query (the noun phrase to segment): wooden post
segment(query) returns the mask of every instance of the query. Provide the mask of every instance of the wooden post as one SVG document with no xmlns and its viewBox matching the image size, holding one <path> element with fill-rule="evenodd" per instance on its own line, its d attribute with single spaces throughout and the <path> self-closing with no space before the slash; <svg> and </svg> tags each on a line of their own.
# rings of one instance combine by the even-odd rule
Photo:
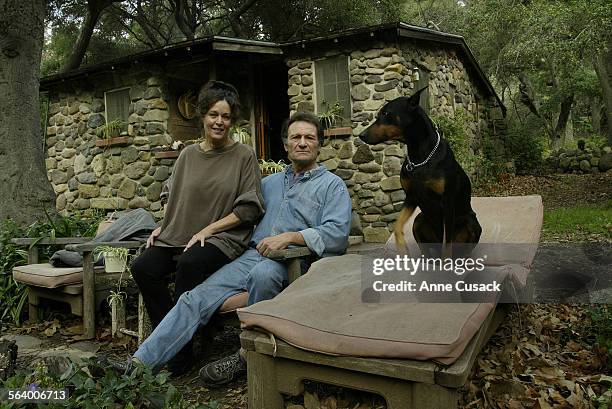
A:
<svg viewBox="0 0 612 409">
<path fill-rule="evenodd" d="M 274 359 L 266 355 L 251 351 L 247 351 L 248 407 L 248 408 L 257 409 L 282 409 L 284 406 L 283 398 L 276 385 L 276 376 Z"/>
<path fill-rule="evenodd" d="M 126 311 L 125 304 L 122 297 L 113 297 L 111 300 L 111 336 L 119 338 L 123 337 L 123 333 L 119 331 L 121 328 L 125 328 L 126 324 Z"/>
<path fill-rule="evenodd" d="M 90 339 L 95 338 L 95 279 L 93 257 L 92 251 L 84 251 L 83 256 L 83 316 L 84 336 Z"/>
<path fill-rule="evenodd" d="M 28 248 L 28 264 L 38 264 L 39 262 L 39 253 L 38 248 L 35 244 L 34 246 Z"/>
</svg>

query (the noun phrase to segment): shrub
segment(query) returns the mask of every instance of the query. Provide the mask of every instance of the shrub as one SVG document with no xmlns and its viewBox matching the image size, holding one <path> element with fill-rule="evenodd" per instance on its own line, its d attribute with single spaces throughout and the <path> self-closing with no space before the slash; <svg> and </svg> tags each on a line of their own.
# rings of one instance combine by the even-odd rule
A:
<svg viewBox="0 0 612 409">
<path fill-rule="evenodd" d="M 532 131 L 535 129 L 542 129 L 533 121 L 528 121 L 529 123 L 522 124 L 512 123 L 509 128 L 506 141 L 506 154 L 509 158 L 514 160 L 515 167 L 518 174 L 526 174 L 536 172 L 542 169 L 543 161 L 543 154 L 547 145 L 547 140 L 545 136 Z"/>
</svg>

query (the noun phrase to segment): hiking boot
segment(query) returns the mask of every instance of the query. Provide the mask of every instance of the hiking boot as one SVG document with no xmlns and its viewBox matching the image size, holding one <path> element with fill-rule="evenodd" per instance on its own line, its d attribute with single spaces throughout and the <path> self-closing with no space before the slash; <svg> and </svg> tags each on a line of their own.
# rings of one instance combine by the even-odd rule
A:
<svg viewBox="0 0 612 409">
<path fill-rule="evenodd" d="M 129 358 L 125 361 L 119 361 L 109 360 L 107 356 L 98 356 L 95 363 L 98 368 L 102 368 L 105 370 L 111 370 L 120 375 L 127 374 L 125 375 L 130 375 L 137 371 L 142 372 L 144 365 L 138 359 L 134 358 Z M 96 374 L 93 373 L 92 368 L 90 368 L 90 372 L 92 372 L 92 376 L 96 377 L 99 371 L 95 370 Z"/>
<path fill-rule="evenodd" d="M 201 368 L 199 372 L 199 377 L 205 384 L 212 385 L 222 385 L 230 382 L 236 378 L 237 376 L 246 372 L 246 362 L 239 353 L 239 350 L 237 352 L 214 362 L 208 364 Z"/>
</svg>

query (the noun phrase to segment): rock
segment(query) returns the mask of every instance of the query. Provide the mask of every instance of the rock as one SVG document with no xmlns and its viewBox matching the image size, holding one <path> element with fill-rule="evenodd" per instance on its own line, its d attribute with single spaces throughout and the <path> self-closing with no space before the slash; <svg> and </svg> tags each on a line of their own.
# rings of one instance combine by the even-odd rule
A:
<svg viewBox="0 0 612 409">
<path fill-rule="evenodd" d="M 604 153 L 599 160 L 599 162 L 598 166 L 600 171 L 605 172 L 612 168 L 612 152 L 609 151 L 609 147 L 604 147 L 603 149 Z M 606 148 L 608 148 L 608 151 L 606 151 Z"/>
<path fill-rule="evenodd" d="M 378 58 L 381 54 L 382 50 L 380 49 L 369 49 L 362 55 L 367 59 L 371 59 Z"/>
<path fill-rule="evenodd" d="M 375 163 L 371 162 L 359 165 L 359 170 L 366 173 L 375 173 L 380 171 L 381 170 L 381 166 Z"/>
<path fill-rule="evenodd" d="M 384 151 L 385 156 L 393 156 L 402 158 L 405 156 L 404 153 L 403 149 L 398 145 L 392 145 L 385 148 Z"/>
<path fill-rule="evenodd" d="M 363 84 L 360 84 L 354 87 L 353 87 L 351 91 L 351 95 L 354 101 L 362 101 L 366 100 L 370 97 L 371 93 L 368 87 Z"/>
<path fill-rule="evenodd" d="M 57 160 L 53 158 L 49 158 L 45 159 L 45 165 L 47 170 L 55 169 L 57 166 Z"/>
<path fill-rule="evenodd" d="M 398 80 L 398 81 L 403 79 L 403 77 L 399 72 L 393 71 L 386 71 L 384 75 L 383 76 L 383 80 L 388 81 L 394 80 Z"/>
<path fill-rule="evenodd" d="M 96 98 L 97 99 L 93 99 L 91 106 L 91 111 L 95 113 L 103 112 L 105 108 L 104 102 L 102 99 Z"/>
<path fill-rule="evenodd" d="M 391 192 L 390 197 L 392 202 L 395 203 L 399 202 L 403 202 L 405 198 L 405 192 L 402 190 L 399 190 Z"/>
<path fill-rule="evenodd" d="M 348 159 L 352 157 L 353 155 L 352 148 L 352 144 L 349 142 L 347 142 L 342 144 L 340 148 L 337 152 L 337 157 L 340 159 Z"/>
<path fill-rule="evenodd" d="M 168 111 L 166 110 L 153 109 L 147 111 L 142 118 L 146 122 L 155 121 L 160 122 L 164 122 L 168 119 L 169 115 Z"/>
<path fill-rule="evenodd" d="M 99 187 L 95 185 L 89 184 L 80 184 L 78 187 L 78 191 L 81 198 L 88 199 L 96 197 L 99 195 Z"/>
<path fill-rule="evenodd" d="M 166 166 L 159 166 L 155 171 L 154 175 L 153 176 L 154 180 L 162 182 L 168 179 L 170 172 L 168 167 Z M 141 180 L 141 184 L 143 183 Z M 147 186 L 149 185 L 144 185 Z"/>
<path fill-rule="evenodd" d="M 56 210 L 59 211 L 63 210 L 66 208 L 67 202 L 66 196 L 64 194 L 60 194 L 57 196 L 56 203 Z"/>
<path fill-rule="evenodd" d="M 287 95 L 291 97 L 298 95 L 300 92 L 300 86 L 295 84 L 289 87 L 287 91 Z"/>
<path fill-rule="evenodd" d="M 130 199 L 134 197 L 136 193 L 137 186 L 138 186 L 136 182 L 127 178 L 125 178 L 121 183 L 118 188 L 117 193 L 118 196 L 126 199 Z"/>
<path fill-rule="evenodd" d="M 380 68 L 366 68 L 365 73 L 367 74 L 378 75 L 382 75 L 384 74 L 384 70 Z"/>
<path fill-rule="evenodd" d="M 368 190 L 362 189 L 357 192 L 357 196 L 361 199 L 365 199 L 372 198 L 374 197 L 374 193 Z"/>
<path fill-rule="evenodd" d="M 385 243 L 390 235 L 389 231 L 383 227 L 367 227 L 363 229 L 364 239 L 365 242 L 376 243 Z"/>
<path fill-rule="evenodd" d="M 110 176 L 110 186 L 115 189 L 118 189 L 121 184 L 125 178 L 125 176 L 121 174 L 114 174 Z M 102 195 L 105 196 L 107 195 Z"/>
<path fill-rule="evenodd" d="M 348 180 L 349 179 L 353 176 L 354 172 L 355 171 L 343 169 L 336 169 L 334 173 L 342 179 L 344 180 Z"/>
<path fill-rule="evenodd" d="M 106 209 L 112 210 L 117 209 L 126 209 L 128 202 L 125 198 L 119 198 L 113 197 L 115 198 L 97 198 L 91 199 L 90 204 L 91 208 Z"/>
<path fill-rule="evenodd" d="M 378 111 L 385 103 L 385 101 L 381 99 L 382 100 L 369 100 L 365 101 L 364 108 L 365 110 L 372 111 Z"/>
<path fill-rule="evenodd" d="M 88 199 L 83 198 L 79 198 L 75 200 L 73 204 L 74 208 L 81 210 L 88 209 L 90 206 L 90 200 Z"/>
<path fill-rule="evenodd" d="M 62 152 L 62 157 L 67 158 L 72 158 L 76 153 L 76 149 L 70 148 L 65 148 Z"/>
<path fill-rule="evenodd" d="M 352 159 L 353 163 L 358 164 L 364 164 L 369 162 L 373 160 L 374 156 L 370 149 L 369 145 L 365 144 L 363 144 L 358 147 Z"/>
<path fill-rule="evenodd" d="M 399 175 L 401 169 L 402 161 L 397 157 L 390 156 L 385 158 L 382 165 L 383 171 L 387 176 Z"/>
<path fill-rule="evenodd" d="M 101 154 L 99 154 L 94 157 L 91 163 L 91 167 L 96 176 L 99 177 L 104 173 L 106 166 L 106 158 Z"/>
<path fill-rule="evenodd" d="M 580 161 L 579 166 L 582 171 L 588 172 L 591 170 L 591 166 L 589 161 L 585 159 L 584 159 Z"/>
<path fill-rule="evenodd" d="M 395 175 L 390 177 L 385 178 L 380 182 L 380 186 L 383 191 L 390 191 L 394 190 L 403 189 L 402 188 L 399 175 Z"/>
<path fill-rule="evenodd" d="M 98 113 L 94 114 L 91 114 L 87 122 L 88 127 L 91 128 L 95 129 L 105 124 L 105 119 L 103 115 Z"/>
<path fill-rule="evenodd" d="M 378 75 L 370 75 L 365 78 L 365 82 L 369 84 L 376 84 L 382 81 L 382 78 Z"/>
<path fill-rule="evenodd" d="M 319 151 L 318 158 L 317 158 L 319 162 L 323 162 L 328 160 L 337 156 L 336 150 L 330 147 L 322 147 Z"/>
<path fill-rule="evenodd" d="M 81 183 L 86 184 L 94 184 L 96 183 L 98 179 L 96 175 L 92 172 L 86 172 L 76 175 L 76 179 Z"/>
<path fill-rule="evenodd" d="M 146 190 L 146 197 L 149 201 L 153 202 L 159 200 L 161 194 L 162 188 L 162 184 L 159 182 L 153 182 Z"/>
<path fill-rule="evenodd" d="M 307 86 L 309 86 L 313 84 L 313 79 L 311 75 L 302 75 L 301 79 L 302 85 Z"/>
<path fill-rule="evenodd" d="M 150 204 L 150 203 L 146 198 L 138 196 L 129 201 L 128 206 L 130 208 L 149 208 Z"/>
<path fill-rule="evenodd" d="M 309 101 L 304 101 L 299 103 L 298 102 L 297 109 L 298 111 L 309 112 L 314 112 L 315 108 L 313 102 Z"/>
<path fill-rule="evenodd" d="M 112 156 L 107 160 L 106 165 L 106 173 L 111 174 L 119 173 L 122 169 L 123 168 L 123 164 L 120 157 L 116 156 Z"/>
<path fill-rule="evenodd" d="M 338 160 L 335 158 L 331 158 L 333 159 L 330 159 L 321 163 L 324 166 L 330 171 L 335 171 L 338 167 Z"/>
<path fill-rule="evenodd" d="M 124 168 L 124 172 L 126 176 L 132 179 L 138 179 L 146 174 L 146 171 L 150 168 L 150 163 L 146 162 L 136 162 L 126 165 Z"/>
<path fill-rule="evenodd" d="M 133 146 L 129 146 L 121 151 L 121 159 L 124 164 L 127 164 L 135 162 L 138 158 L 139 151 L 134 147 Z"/>
<path fill-rule="evenodd" d="M 398 85 L 398 81 L 397 80 L 393 80 L 385 83 L 377 84 L 374 87 L 375 91 L 380 92 L 384 92 L 390 90 L 394 88 Z"/>
<path fill-rule="evenodd" d="M 374 195 L 374 205 L 379 208 L 385 205 L 390 203 L 390 199 L 388 195 L 382 192 L 376 192 Z"/>
<path fill-rule="evenodd" d="M 68 177 L 67 173 L 61 171 L 56 169 L 53 169 L 48 173 L 53 184 L 57 185 L 60 184 L 65 183 L 68 181 Z"/>
<path fill-rule="evenodd" d="M 148 122 L 145 129 L 147 135 L 160 134 L 161 132 L 161 134 L 165 133 L 166 129 L 165 125 L 163 123 L 155 122 Z"/>
<path fill-rule="evenodd" d="M 351 83 L 354 84 L 359 84 L 363 82 L 364 81 L 364 77 L 361 75 L 352 75 L 351 78 Z"/>
</svg>

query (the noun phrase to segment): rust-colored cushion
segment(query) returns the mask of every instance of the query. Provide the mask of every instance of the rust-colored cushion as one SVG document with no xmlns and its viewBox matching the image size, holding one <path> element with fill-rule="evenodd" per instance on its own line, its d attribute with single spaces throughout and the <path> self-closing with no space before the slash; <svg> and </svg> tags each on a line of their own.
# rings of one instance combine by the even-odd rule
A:
<svg viewBox="0 0 612 409">
<path fill-rule="evenodd" d="M 223 314 L 233 312 L 240 308 L 247 306 L 248 296 L 248 292 L 240 292 L 226 299 L 218 311 Z"/>
<path fill-rule="evenodd" d="M 67 285 L 82 283 L 82 267 L 76 267 L 62 268 L 54 267 L 48 263 L 34 264 L 20 266 L 13 267 L 13 276 L 16 281 L 30 285 L 48 288 L 54 288 Z M 100 270 L 102 266 L 95 269 Z"/>
</svg>

